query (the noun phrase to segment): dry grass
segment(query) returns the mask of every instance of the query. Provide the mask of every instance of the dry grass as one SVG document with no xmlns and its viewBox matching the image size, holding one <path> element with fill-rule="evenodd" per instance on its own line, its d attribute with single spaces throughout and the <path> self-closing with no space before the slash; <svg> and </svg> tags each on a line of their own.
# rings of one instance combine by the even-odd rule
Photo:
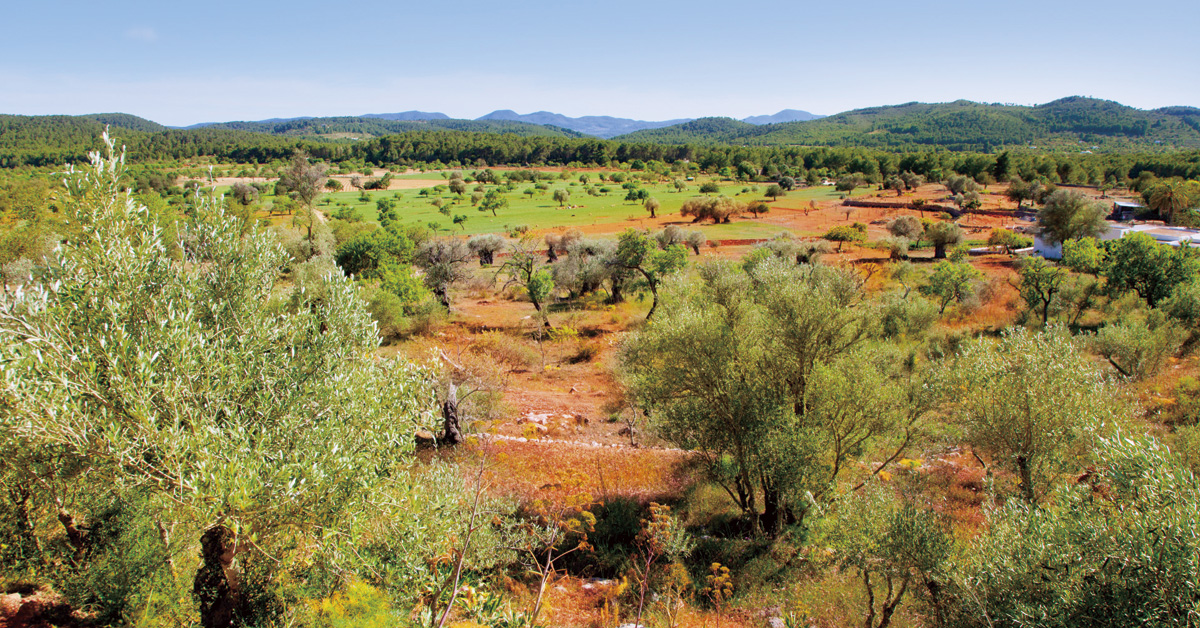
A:
<svg viewBox="0 0 1200 628">
<path fill-rule="evenodd" d="M 677 500 L 694 478 L 686 469 L 687 452 L 621 447 L 600 447 L 571 443 L 541 443 L 498 440 L 496 464 L 489 472 L 488 480 L 494 492 L 527 503 L 535 499 L 555 499 L 583 491 L 601 501 L 618 497 L 630 498 L 640 502 Z"/>
</svg>

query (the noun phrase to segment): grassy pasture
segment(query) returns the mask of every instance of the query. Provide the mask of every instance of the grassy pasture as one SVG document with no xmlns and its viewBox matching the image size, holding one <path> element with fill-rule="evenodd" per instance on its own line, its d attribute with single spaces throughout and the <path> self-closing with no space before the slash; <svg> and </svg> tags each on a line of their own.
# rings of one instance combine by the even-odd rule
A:
<svg viewBox="0 0 1200 628">
<path fill-rule="evenodd" d="M 658 228 L 663 220 L 691 225 L 689 219 L 679 218 L 678 213 L 685 199 L 699 195 L 699 181 L 689 182 L 687 189 L 678 192 L 670 183 L 643 183 L 639 185 L 662 204 L 658 211 L 659 221 L 651 221 L 641 202 L 624 201 L 626 190 L 616 183 L 591 181 L 594 187 L 609 187 L 610 193 L 591 197 L 576 179 L 551 181 L 549 190 L 536 190 L 532 197 L 523 193 L 524 189 L 534 187 L 534 183 L 522 183 L 510 191 L 504 191 L 504 186 L 487 186 L 488 190 L 500 188 L 509 205 L 499 210 L 496 216 L 472 206 L 469 199 L 476 184 L 468 184 L 468 192 L 461 198 L 447 191 L 437 193 L 432 188 L 447 182 L 438 172 L 401 175 L 406 178 L 430 181 L 428 194 L 422 197 L 420 189 L 413 189 L 366 192 L 371 200 L 365 202 L 359 191 L 345 191 L 323 195 L 318 202 L 321 210 L 332 216 L 348 207 L 360 219 L 367 222 L 378 222 L 377 200 L 391 197 L 397 201 L 396 211 L 401 222 L 425 225 L 437 223 L 440 235 L 469 235 L 483 233 L 501 233 L 518 226 L 526 226 L 533 233 L 566 228 L 578 228 L 591 233 L 614 233 L 629 227 Z M 728 224 L 716 225 L 708 224 L 698 225 L 710 239 L 735 239 L 768 237 L 780 231 L 778 226 L 755 220 L 749 214 Z M 824 202 L 837 199 L 841 195 L 830 187 L 813 187 L 793 191 L 774 203 L 768 202 L 773 211 L 798 208 L 810 201 Z M 736 182 L 719 182 L 721 193 L 744 203 L 768 201 L 762 194 L 768 185 Z M 567 189 L 571 195 L 564 207 L 552 199 L 555 189 Z M 443 214 L 431 202 L 440 198 L 450 215 Z M 452 218 L 457 215 L 468 216 L 464 225 L 454 225 Z M 857 195 L 867 193 L 869 189 L 861 188 Z M 758 192 L 742 190 L 757 186 Z"/>
</svg>

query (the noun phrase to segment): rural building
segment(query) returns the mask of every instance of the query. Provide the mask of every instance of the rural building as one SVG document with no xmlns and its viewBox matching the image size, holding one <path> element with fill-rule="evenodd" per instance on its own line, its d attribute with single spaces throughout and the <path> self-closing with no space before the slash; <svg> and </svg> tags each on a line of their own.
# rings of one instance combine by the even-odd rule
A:
<svg viewBox="0 0 1200 628">
<path fill-rule="evenodd" d="M 1146 233 L 1162 244 L 1173 246 L 1179 246 L 1186 242 L 1193 247 L 1200 247 L 1200 230 L 1167 226 L 1157 222 L 1134 224 L 1108 221 L 1108 231 L 1100 236 L 1099 240 L 1114 240 L 1133 233 Z M 1047 259 L 1057 260 L 1062 258 L 1062 248 L 1061 243 L 1052 244 L 1044 240 L 1039 234 L 1034 237 L 1033 253 Z"/>
<path fill-rule="evenodd" d="M 1110 219 L 1116 221 L 1128 221 L 1133 219 L 1138 212 L 1146 208 L 1143 204 L 1135 202 L 1123 201 L 1114 201 L 1112 213 L 1110 215 Z"/>
</svg>

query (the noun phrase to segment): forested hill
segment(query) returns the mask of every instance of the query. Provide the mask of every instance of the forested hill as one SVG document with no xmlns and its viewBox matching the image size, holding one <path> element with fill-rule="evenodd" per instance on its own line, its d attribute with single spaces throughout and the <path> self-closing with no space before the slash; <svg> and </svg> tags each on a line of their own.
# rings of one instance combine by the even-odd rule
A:
<svg viewBox="0 0 1200 628">
<path fill-rule="evenodd" d="M 288 157 L 297 147 L 317 153 L 324 147 L 326 153 L 337 146 L 333 141 L 339 135 L 369 140 L 372 136 L 429 131 L 489 132 L 520 137 L 566 139 L 578 138 L 579 134 L 571 131 L 517 122 L 495 121 L 435 120 L 418 122 L 352 118 L 314 118 L 266 123 L 230 123 L 187 129 L 171 129 L 133 115 L 115 113 L 75 116 L 40 116 L 0 115 L 0 167 L 37 166 L 58 166 L 68 162 L 84 161 L 88 152 L 101 149 L 100 134 L 109 124 L 135 160 L 208 156 L 239 162 L 264 162 Z M 341 145 L 348 147 L 350 141 L 344 138 Z"/>
<path fill-rule="evenodd" d="M 107 124 L 126 147 L 130 158 L 139 161 L 167 158 L 189 158 L 199 156 L 215 156 L 222 159 L 241 162 L 253 161 L 262 162 L 288 157 L 297 148 L 307 148 L 314 143 L 295 138 L 224 129 L 200 129 L 190 130 L 168 129 L 150 121 L 126 114 L 99 114 L 80 116 L 32 116 L 0 115 L 0 167 L 37 166 L 60 166 L 65 163 L 86 161 L 87 152 L 102 148 L 100 136 Z"/>
<path fill-rule="evenodd" d="M 1200 108 L 1174 107 L 1144 111 L 1109 101 L 1079 97 L 1069 97 L 1034 107 L 974 103 L 966 100 L 933 104 L 917 103 L 853 110 L 817 120 L 755 126 L 724 118 L 708 118 L 669 127 L 632 133 L 616 138 L 623 141 L 667 143 L 777 145 L 859 146 L 866 147 L 910 149 L 937 147 L 953 150 L 991 151 L 998 148 L 1034 145 L 1085 150 L 1200 148 Z"/>
<path fill-rule="evenodd" d="M 360 139 L 417 131 L 440 130 L 497 133 L 511 133 L 524 136 L 583 137 L 580 133 L 565 128 L 517 121 L 495 120 L 432 119 L 426 120 L 393 120 L 375 117 L 354 116 L 350 117 L 311 117 L 269 121 L 216 123 L 189 128 L 222 129 L 245 131 L 292 137 L 317 139 L 354 137 Z"/>
</svg>

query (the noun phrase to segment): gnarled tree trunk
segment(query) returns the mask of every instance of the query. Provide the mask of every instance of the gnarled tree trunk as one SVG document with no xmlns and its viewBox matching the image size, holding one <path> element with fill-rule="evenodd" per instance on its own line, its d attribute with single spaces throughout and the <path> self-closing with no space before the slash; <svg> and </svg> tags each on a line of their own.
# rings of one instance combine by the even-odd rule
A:
<svg viewBox="0 0 1200 628">
<path fill-rule="evenodd" d="M 229 628 L 236 623 L 240 602 L 241 573 L 235 563 L 236 547 L 236 533 L 224 525 L 216 525 L 206 530 L 201 537 L 201 556 L 202 564 L 195 577 L 193 589 L 193 594 L 199 605 L 201 624 L 204 628 Z"/>
<path fill-rule="evenodd" d="M 457 387 L 451 383 L 447 400 L 442 404 L 443 424 L 443 434 L 439 443 L 444 446 L 457 446 L 465 441 L 462 430 L 458 412 Z"/>
</svg>

